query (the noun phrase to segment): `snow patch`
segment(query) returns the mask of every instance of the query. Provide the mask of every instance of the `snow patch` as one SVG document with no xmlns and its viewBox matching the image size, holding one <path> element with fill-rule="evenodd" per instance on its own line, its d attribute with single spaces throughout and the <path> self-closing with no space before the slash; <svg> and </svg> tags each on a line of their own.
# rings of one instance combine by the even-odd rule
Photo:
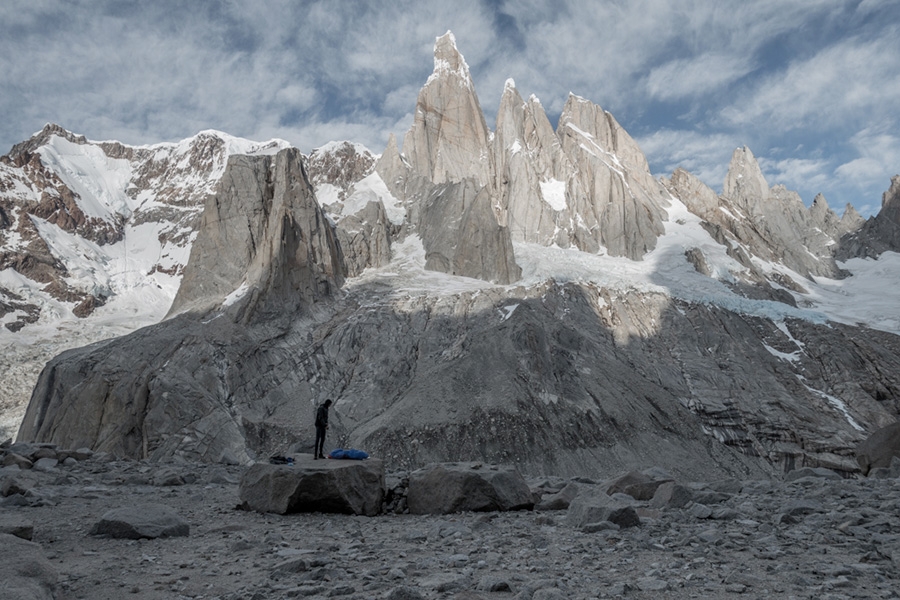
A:
<svg viewBox="0 0 900 600">
<path fill-rule="evenodd" d="M 542 198 L 556 211 L 562 211 L 567 209 L 566 190 L 566 186 L 565 182 L 552 178 L 548 180 L 540 182 L 540 187 Z"/>
<path fill-rule="evenodd" d="M 521 304 L 516 303 L 499 308 L 501 315 L 501 322 L 504 322 L 509 319 L 520 305 Z"/>
</svg>

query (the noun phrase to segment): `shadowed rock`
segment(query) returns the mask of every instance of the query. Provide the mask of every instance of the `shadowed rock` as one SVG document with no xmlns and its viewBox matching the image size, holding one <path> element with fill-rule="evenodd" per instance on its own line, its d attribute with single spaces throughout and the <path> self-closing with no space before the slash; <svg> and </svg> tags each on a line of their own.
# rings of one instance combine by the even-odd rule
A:
<svg viewBox="0 0 900 600">
<path fill-rule="evenodd" d="M 250 510 L 282 514 L 305 512 L 341 513 L 371 516 L 380 513 L 384 494 L 384 467 L 379 459 L 355 460 L 313 460 L 312 455 L 302 455 L 293 466 L 256 463 L 246 470 L 240 481 L 240 498 L 244 507 Z"/>
<path fill-rule="evenodd" d="M 135 539 L 146 538 L 150 539 L 172 537 L 183 537 L 189 535 L 189 524 L 173 510 L 167 506 L 156 504 L 141 504 L 133 506 L 120 508 L 109 511 L 103 515 L 90 531 L 91 535 L 104 535 L 114 538 Z"/>
<path fill-rule="evenodd" d="M 604 493 L 595 493 L 585 490 L 576 497 L 569 505 L 566 516 L 566 522 L 570 527 L 581 528 L 591 524 L 608 521 L 620 527 L 632 527 L 640 524 L 640 519 L 634 507 L 619 499 L 608 496 Z"/>
<path fill-rule="evenodd" d="M 427 466 L 410 474 L 407 500 L 410 512 L 414 514 L 446 514 L 465 511 L 501 511 L 531 509 L 534 505 L 534 499 L 526 482 L 514 467 L 489 465 L 478 463 L 442 463 Z"/>
<path fill-rule="evenodd" d="M 890 467 L 893 457 L 900 457 L 900 421 L 878 429 L 856 447 L 856 459 L 863 474 L 867 474 L 873 469 Z"/>
<path fill-rule="evenodd" d="M 0 560 L 0 580 L 2 587 L 0 594 L 6 600 L 54 600 L 59 597 L 58 573 L 44 555 L 40 545 L 0 532 L 0 545 L 3 549 L 3 560 Z"/>
</svg>

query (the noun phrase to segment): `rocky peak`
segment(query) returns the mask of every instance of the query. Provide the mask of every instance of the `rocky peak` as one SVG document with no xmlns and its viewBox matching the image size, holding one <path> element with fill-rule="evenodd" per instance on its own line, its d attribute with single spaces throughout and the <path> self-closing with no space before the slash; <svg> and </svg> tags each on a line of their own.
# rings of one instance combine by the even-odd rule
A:
<svg viewBox="0 0 900 600">
<path fill-rule="evenodd" d="M 454 34 L 448 30 L 444 35 L 437 38 L 434 47 L 434 71 L 428 82 L 435 78 L 446 77 L 455 79 L 457 83 L 470 88 L 474 88 L 468 66 L 463 56 L 458 50 Z"/>
<path fill-rule="evenodd" d="M 435 42 L 435 70 L 418 95 L 413 125 L 404 138 L 403 150 L 414 172 L 436 184 L 473 178 L 480 187 L 491 183 L 490 144 L 490 132 L 487 126 L 465 61 L 457 49 L 452 34 L 448 32 Z"/>
<path fill-rule="evenodd" d="M 716 218 L 720 199 L 714 191 L 693 174 L 680 167 L 674 171 L 672 176 L 666 183 L 671 193 L 682 201 L 691 212 L 707 220 Z"/>
<path fill-rule="evenodd" d="M 751 215 L 758 212 L 761 204 L 770 196 L 769 186 L 755 157 L 748 147 L 745 146 L 734 150 L 723 186 L 723 196 L 735 202 L 738 207 L 744 209 Z"/>
<path fill-rule="evenodd" d="M 310 179 L 311 183 L 317 188 L 324 183 L 337 188 L 339 201 L 344 201 L 352 191 L 353 185 L 371 173 L 374 168 L 376 159 L 365 146 L 347 141 L 331 143 L 316 149 L 311 153 L 308 160 Z"/>
<path fill-rule="evenodd" d="M 900 175 L 896 175 L 891 178 L 891 187 L 882 195 L 882 207 L 879 215 L 900 225 Z"/>
<path fill-rule="evenodd" d="M 844 260 L 855 257 L 865 257 L 876 258 L 886 251 L 900 251 L 900 175 L 895 175 L 891 180 L 891 187 L 882 195 L 882 207 L 880 212 L 863 223 L 856 230 L 851 230 L 841 241 L 841 246 L 837 254 L 839 260 Z M 859 222 L 862 218 L 856 213 L 855 217 L 846 212 L 842 221 Z"/>
<path fill-rule="evenodd" d="M 73 133 L 56 124 L 48 123 L 42 129 L 27 140 L 13 146 L 9 153 L 3 157 L 0 157 L 0 160 L 6 159 L 8 162 L 20 167 L 31 159 L 31 155 L 39 148 L 45 145 L 52 136 L 57 136 L 65 139 L 72 143 L 82 145 L 88 143 L 85 137 Z"/>
<path fill-rule="evenodd" d="M 204 313 L 215 308 L 237 306 L 237 317 L 243 320 L 284 317 L 307 308 L 320 299 L 332 296 L 343 283 L 344 273 L 333 231 L 315 198 L 300 151 L 289 147 L 275 155 L 252 156 L 237 155 L 230 158 L 215 195 L 206 202 L 197 239 L 193 244 L 182 282 L 168 316 L 185 312 Z"/>
<path fill-rule="evenodd" d="M 610 113 L 588 100 L 570 93 L 560 116 L 557 132 L 561 137 L 572 131 L 588 136 L 594 147 L 610 155 L 608 159 L 630 170 L 649 173 L 649 166 L 645 157 L 638 145 Z"/>
<path fill-rule="evenodd" d="M 403 156 L 402 156 L 398 147 L 395 135 L 391 132 L 387 146 L 375 163 L 374 168 L 384 182 L 391 193 L 400 200 L 405 200 L 407 195 L 405 187 L 409 176 L 409 165 Z"/>
</svg>

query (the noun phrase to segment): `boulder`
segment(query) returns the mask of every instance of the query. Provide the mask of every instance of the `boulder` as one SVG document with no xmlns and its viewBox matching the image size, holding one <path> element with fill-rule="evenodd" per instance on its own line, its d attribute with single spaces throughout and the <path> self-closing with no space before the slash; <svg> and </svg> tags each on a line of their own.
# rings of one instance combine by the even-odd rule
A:
<svg viewBox="0 0 900 600">
<path fill-rule="evenodd" d="M 33 539 L 34 527 L 32 522 L 22 517 L 15 513 L 10 513 L 0 512 L 0 534 L 6 534 L 15 536 L 29 541 Z"/>
<path fill-rule="evenodd" d="M 667 479 L 654 478 L 647 474 L 639 472 L 633 471 L 621 476 L 615 479 L 607 486 L 606 493 L 611 496 L 617 493 L 623 493 L 628 495 L 637 500 L 651 500 L 659 487 Z"/>
<path fill-rule="evenodd" d="M 384 492 L 384 470 L 382 461 L 372 458 L 363 461 L 351 460 L 313 460 L 311 455 L 303 455 L 293 466 L 262 463 L 253 464 L 244 473 L 240 482 L 239 491 L 242 504 L 246 509 L 281 514 L 304 512 L 341 513 L 371 516 L 380 513 Z"/>
<path fill-rule="evenodd" d="M 900 457 L 892 457 L 889 467 L 879 467 L 870 469 L 868 476 L 872 478 L 882 479 L 889 478 L 900 478 Z"/>
<path fill-rule="evenodd" d="M 649 504 L 650 508 L 683 508 L 692 501 L 693 497 L 692 489 L 670 480 L 659 485 Z"/>
<path fill-rule="evenodd" d="M 895 422 L 876 431 L 856 447 L 856 459 L 862 471 L 866 476 L 874 468 L 888 468 L 894 456 L 900 457 L 900 422 Z"/>
<path fill-rule="evenodd" d="M 4 551 L 4 558 L 0 562 L 0 581 L 2 581 L 2 597 L 6 600 L 51 600 L 58 597 L 57 573 L 45 556 L 39 545 L 5 533 L 0 533 L 0 546 Z"/>
<path fill-rule="evenodd" d="M 2 467 L 17 466 L 21 469 L 29 469 L 33 467 L 33 462 L 27 458 L 18 454 L 10 452 L 3 457 L 2 462 Z"/>
<path fill-rule="evenodd" d="M 36 482 L 32 475 L 28 475 L 24 474 L 4 477 L 0 482 L 0 496 L 7 497 L 16 494 L 23 495 L 36 486 Z"/>
<path fill-rule="evenodd" d="M 571 482 L 559 491 L 546 497 L 541 499 L 535 506 L 535 510 L 566 510 L 569 506 L 571 502 L 580 492 L 580 488 L 577 483 Z"/>
<path fill-rule="evenodd" d="M 91 530 L 89 535 L 107 535 L 114 538 L 136 539 L 147 538 L 183 537 L 189 535 L 189 524 L 169 507 L 157 504 L 141 504 L 112 510 L 104 514 Z"/>
<path fill-rule="evenodd" d="M 486 465 L 476 462 L 442 463 L 429 465 L 410 474 L 407 501 L 411 514 L 446 514 L 465 511 L 501 511 L 531 509 L 534 505 L 534 498 L 525 480 L 514 467 L 503 465 Z"/>
<path fill-rule="evenodd" d="M 568 507 L 566 518 L 567 524 L 576 528 L 582 528 L 590 524 L 608 521 L 622 527 L 632 527 L 640 524 L 640 519 L 634 507 L 616 498 L 613 498 L 602 493 L 596 494 L 582 493 L 575 498 Z"/>
</svg>

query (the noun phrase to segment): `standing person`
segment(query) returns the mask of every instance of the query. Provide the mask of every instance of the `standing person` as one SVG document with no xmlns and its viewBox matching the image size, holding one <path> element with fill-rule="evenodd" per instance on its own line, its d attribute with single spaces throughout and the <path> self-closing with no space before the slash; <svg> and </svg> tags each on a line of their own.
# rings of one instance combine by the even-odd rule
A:
<svg viewBox="0 0 900 600">
<path fill-rule="evenodd" d="M 324 403 L 318 407 L 316 412 L 315 423 L 316 434 L 314 452 L 314 459 L 324 459 L 323 449 L 326 430 L 328 426 L 328 411 L 332 401 L 328 398 Z"/>
</svg>

